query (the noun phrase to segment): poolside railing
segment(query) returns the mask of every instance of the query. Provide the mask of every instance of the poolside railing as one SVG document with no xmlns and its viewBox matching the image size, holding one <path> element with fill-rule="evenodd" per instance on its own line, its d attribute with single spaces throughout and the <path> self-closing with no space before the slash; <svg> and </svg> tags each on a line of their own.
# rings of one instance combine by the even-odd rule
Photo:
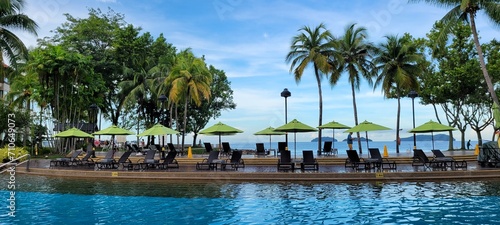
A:
<svg viewBox="0 0 500 225">
<path fill-rule="evenodd" d="M 30 154 L 26 154 L 14 159 L 11 160 L 11 161 L 1 164 L 0 165 L 0 174 L 1 174 L 9 170 L 9 167 L 14 166 L 16 167 L 24 163 L 26 163 L 26 170 L 29 171 L 29 164 L 31 157 L 31 155 Z"/>
</svg>

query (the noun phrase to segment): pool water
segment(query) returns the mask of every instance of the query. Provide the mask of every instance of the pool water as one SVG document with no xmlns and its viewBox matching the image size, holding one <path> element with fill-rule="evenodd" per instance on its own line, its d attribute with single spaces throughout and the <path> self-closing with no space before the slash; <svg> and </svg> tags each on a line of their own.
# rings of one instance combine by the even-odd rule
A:
<svg viewBox="0 0 500 225">
<path fill-rule="evenodd" d="M 387 183 L 300 183 L 281 182 L 271 183 L 231 182 L 221 181 L 208 183 L 204 182 L 185 182 L 117 180 L 95 179 L 74 179 L 19 175 L 15 178 L 17 183 L 15 217 L 9 217 L 8 200 L 10 194 L 6 184 L 0 187 L 0 205 L 0 224 L 120 224 L 124 223 L 145 224 L 448 224 L 452 223 L 469 224 L 500 224 L 500 181 L 391 182 Z M 0 182 L 6 183 L 8 177 L 1 175 Z"/>
</svg>

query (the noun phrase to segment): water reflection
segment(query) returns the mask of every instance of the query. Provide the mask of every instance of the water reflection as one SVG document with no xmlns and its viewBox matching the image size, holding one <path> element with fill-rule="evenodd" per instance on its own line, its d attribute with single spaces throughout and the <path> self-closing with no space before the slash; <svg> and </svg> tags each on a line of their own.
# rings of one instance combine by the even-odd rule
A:
<svg viewBox="0 0 500 225">
<path fill-rule="evenodd" d="M 479 223 L 494 224 L 500 222 L 496 215 L 500 204 L 500 181 L 394 182 L 336 183 L 286 182 L 230 182 L 222 180 L 210 182 L 187 182 L 156 180 L 131 180 L 64 178 L 36 176 L 17 176 L 19 213 L 24 218 L 30 218 L 30 223 L 62 223 L 72 221 L 87 224 L 125 223 L 133 220 L 139 223 L 156 223 L 165 224 L 166 219 L 173 224 L 199 223 L 204 224 L 250 224 L 318 224 L 360 223 L 377 224 L 386 223 L 399 224 L 403 223 L 412 224 Z M 6 186 L 1 186 L 0 197 L 7 195 Z M 3 208 L 0 212 L 0 221 L 6 218 Z M 0 175 L 0 182 L 6 181 L 7 177 Z M 9 222 L 19 222 L 14 219 Z"/>
</svg>

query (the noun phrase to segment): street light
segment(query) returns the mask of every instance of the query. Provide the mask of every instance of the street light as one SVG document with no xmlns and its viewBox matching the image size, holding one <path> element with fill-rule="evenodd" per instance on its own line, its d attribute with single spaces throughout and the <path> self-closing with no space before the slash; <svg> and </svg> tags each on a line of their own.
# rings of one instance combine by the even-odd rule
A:
<svg viewBox="0 0 500 225">
<path fill-rule="evenodd" d="M 284 89 L 281 93 L 281 97 L 284 97 L 285 99 L 285 124 L 287 124 L 287 98 L 291 96 L 291 92 L 286 88 L 284 88 Z M 286 133 L 286 147 L 288 147 L 288 133 Z"/>
<path fill-rule="evenodd" d="M 164 102 L 166 101 L 167 97 L 163 94 L 159 96 L 158 99 L 161 103 L 162 110 L 161 111 L 160 118 L 158 119 L 162 120 L 160 122 L 161 125 L 165 125 L 164 122 L 164 115 L 162 115 L 164 112 Z M 165 138 L 164 136 L 166 135 L 162 135 L 162 158 L 165 158 L 165 148 L 164 146 Z"/>
<path fill-rule="evenodd" d="M 98 106 L 94 103 L 89 106 L 90 114 L 90 122 L 92 133 L 96 132 L 95 131 L 95 128 L 97 117 Z M 92 138 L 91 141 L 91 143 L 93 147 L 94 153 L 93 151 L 92 157 L 95 158 L 95 149 L 94 138 Z"/>
<path fill-rule="evenodd" d="M 416 91 L 412 90 L 411 90 L 408 95 L 412 100 L 412 106 L 413 122 L 413 128 L 415 128 L 415 117 L 414 100 L 417 96 L 418 98 L 418 93 Z M 417 134 L 413 133 L 413 139 L 414 145 L 414 149 L 416 149 L 416 135 Z"/>
</svg>

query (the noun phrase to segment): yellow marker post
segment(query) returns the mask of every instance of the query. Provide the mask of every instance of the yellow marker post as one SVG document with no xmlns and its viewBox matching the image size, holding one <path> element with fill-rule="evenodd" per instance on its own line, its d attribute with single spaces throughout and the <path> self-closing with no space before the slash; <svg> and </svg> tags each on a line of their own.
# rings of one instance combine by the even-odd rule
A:
<svg viewBox="0 0 500 225">
<path fill-rule="evenodd" d="M 389 155 L 388 154 L 388 150 L 386 145 L 384 145 L 383 157 L 388 157 Z"/>
<path fill-rule="evenodd" d="M 193 158 L 192 154 L 192 150 L 190 145 L 188 148 L 188 153 L 187 158 L 192 159 Z"/>
<path fill-rule="evenodd" d="M 475 155 L 479 155 L 479 147 L 477 143 L 475 147 L 475 152 L 474 153 Z"/>
</svg>

